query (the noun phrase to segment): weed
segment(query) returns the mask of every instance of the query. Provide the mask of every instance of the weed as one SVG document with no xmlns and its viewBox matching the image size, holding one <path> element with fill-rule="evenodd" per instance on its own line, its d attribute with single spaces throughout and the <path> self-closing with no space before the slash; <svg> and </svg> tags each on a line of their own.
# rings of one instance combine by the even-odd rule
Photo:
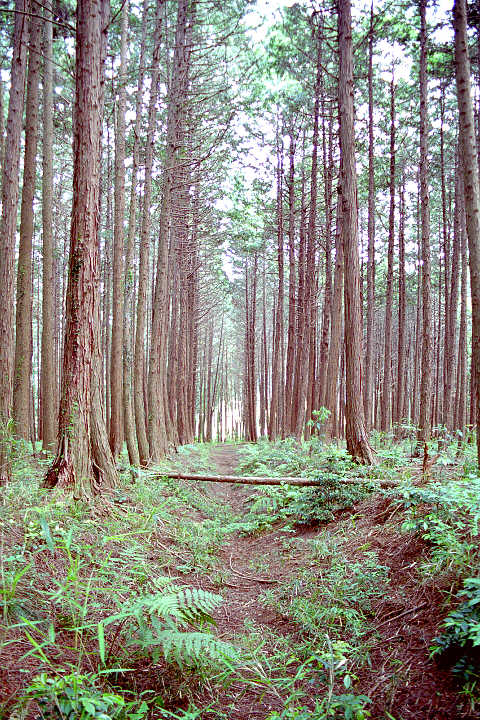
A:
<svg viewBox="0 0 480 720">
<path fill-rule="evenodd" d="M 84 674 L 66 674 L 60 670 L 55 678 L 43 673 L 34 678 L 26 689 L 22 704 L 36 702 L 40 711 L 40 718 L 48 720 L 140 720 L 145 717 L 148 711 L 148 704 L 140 699 L 129 701 L 121 694 L 110 692 L 105 692 L 98 688 L 97 683 L 100 677 L 94 673 Z"/>
</svg>

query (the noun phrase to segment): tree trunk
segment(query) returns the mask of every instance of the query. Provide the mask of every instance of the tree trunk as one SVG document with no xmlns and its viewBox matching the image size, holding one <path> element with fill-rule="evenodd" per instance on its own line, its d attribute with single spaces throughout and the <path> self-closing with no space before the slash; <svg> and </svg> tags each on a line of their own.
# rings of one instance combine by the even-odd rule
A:
<svg viewBox="0 0 480 720">
<path fill-rule="evenodd" d="M 315 296 L 315 256 L 316 234 L 317 195 L 318 185 L 318 148 L 319 128 L 320 94 L 322 78 L 322 61 L 323 29 L 321 25 L 314 30 L 316 45 L 316 76 L 314 90 L 314 104 L 310 190 L 310 203 L 308 220 L 304 294 L 303 300 L 304 330 L 299 339 L 299 351 L 297 357 L 297 363 L 299 379 L 298 384 L 298 398 L 296 403 L 295 436 L 300 439 L 305 426 L 305 418 L 309 373 L 310 350 L 314 316 L 313 307 Z M 316 22 L 312 16 L 312 23 Z"/>
<path fill-rule="evenodd" d="M 284 432 L 288 434 L 290 430 L 290 418 L 291 414 L 294 368 L 295 342 L 296 297 L 295 256 L 295 151 L 296 147 L 293 127 L 291 127 L 289 137 L 289 163 L 288 186 L 288 247 L 289 269 L 288 300 L 288 323 L 285 384 Z M 265 281 L 262 288 L 265 295 Z"/>
<path fill-rule="evenodd" d="M 328 360 L 329 341 L 331 329 L 330 325 L 332 302 L 332 185 L 333 163 L 333 118 L 329 117 L 328 158 L 326 147 L 323 152 L 325 168 L 324 172 L 325 220 L 325 281 L 321 331 L 319 351 L 318 372 L 316 395 L 313 409 L 319 409 L 325 405 L 326 383 Z M 323 134 L 325 139 L 325 128 Z"/>
<path fill-rule="evenodd" d="M 373 1 L 372 0 L 370 16 L 368 76 L 368 105 L 369 127 L 368 164 L 368 248 L 367 273 L 367 309 L 366 332 L 365 375 L 364 400 L 365 423 L 368 430 L 371 426 L 372 420 L 372 384 L 375 308 L 375 185 L 374 162 L 374 131 L 373 108 L 373 50 L 374 28 Z"/>
<path fill-rule="evenodd" d="M 134 313 L 134 267 L 133 263 L 136 227 L 137 195 L 137 188 L 142 110 L 146 37 L 148 14 L 148 0 L 144 0 L 143 9 L 140 54 L 140 64 L 137 84 L 136 99 L 136 111 L 134 131 L 134 142 L 132 156 L 132 171 L 127 242 L 125 258 L 124 291 L 125 289 L 123 327 L 123 398 L 124 428 L 130 465 L 137 466 L 140 462 L 136 436 L 133 401 L 133 379 L 132 372 L 133 360 L 131 327 Z"/>
<path fill-rule="evenodd" d="M 430 225 L 428 159 L 428 127 L 427 104 L 428 99 L 427 62 L 426 2 L 426 0 L 420 0 L 420 68 L 419 75 L 420 97 L 420 191 L 422 266 L 422 335 L 419 426 L 417 435 L 418 443 L 418 453 L 422 452 L 423 444 L 430 439 L 430 408 L 432 381 L 432 316 L 431 291 Z"/>
<path fill-rule="evenodd" d="M 95 346 L 97 342 L 98 243 L 100 154 L 101 125 L 103 105 L 103 55 L 102 30 L 106 20 L 102 0 L 79 0 L 77 8 L 76 57 L 76 85 L 74 115 L 74 159 L 73 200 L 70 239 L 69 270 L 66 300 L 66 323 L 63 362 L 62 388 L 59 416 L 59 440 L 57 456 L 45 479 L 45 485 L 73 489 L 78 498 L 100 489 L 100 485 L 107 475 L 114 477 L 114 468 L 107 464 L 106 468 L 100 468 L 92 446 L 91 426 L 92 412 L 99 388 L 95 388 Z"/>
<path fill-rule="evenodd" d="M 355 460 L 368 464 L 374 462 L 373 451 L 369 444 L 365 426 L 361 376 L 361 355 L 362 337 L 360 299 L 360 287 L 358 245 L 357 182 L 355 161 L 354 117 L 353 97 L 354 93 L 351 12 L 350 0 L 338 0 L 339 69 L 338 97 L 339 107 L 341 167 L 341 229 L 344 252 L 345 272 L 345 332 L 346 400 L 345 413 L 347 450 Z"/>
<path fill-rule="evenodd" d="M 26 50 L 28 42 L 28 18 L 29 4 L 28 0 L 16 0 L 13 39 L 13 51 L 11 67 L 11 81 L 5 145 L 8 150 L 5 154 L 2 176 L 2 213 L 0 223 L 0 403 L 0 482 L 10 476 L 8 453 L 8 423 L 12 406 L 13 331 L 15 238 L 16 232 L 19 174 L 20 150 L 26 67 Z"/>
<path fill-rule="evenodd" d="M 119 455 L 122 447 L 123 439 L 123 352 L 124 300 L 124 226 L 125 204 L 125 124 L 126 102 L 126 56 L 127 34 L 128 0 L 123 4 L 121 18 L 120 63 L 118 74 L 118 98 L 115 133 L 115 169 L 114 192 L 114 225 L 112 277 L 113 281 L 112 316 L 111 359 L 110 379 L 111 391 L 109 434 L 110 445 L 114 458 Z"/>
<path fill-rule="evenodd" d="M 277 247 L 278 291 L 276 302 L 277 309 L 274 330 L 272 361 L 272 385 L 268 434 L 269 439 L 273 440 L 278 437 L 282 424 L 283 416 L 281 398 L 281 388 L 283 384 L 283 367 L 281 353 L 281 349 L 284 330 L 283 316 L 284 306 L 284 256 L 283 233 L 283 146 L 279 139 L 279 133 L 277 128 Z"/>
<path fill-rule="evenodd" d="M 405 266 L 405 183 L 403 178 L 400 191 L 399 214 L 399 276 L 398 299 L 398 345 L 397 368 L 397 385 L 395 415 L 395 422 L 399 425 L 402 421 L 405 414 L 406 382 L 405 372 L 406 360 L 406 289 Z"/>
<path fill-rule="evenodd" d="M 385 317 L 384 344 L 383 388 L 381 410 L 381 428 L 382 432 L 389 432 L 391 425 L 391 374 L 392 352 L 392 321 L 393 291 L 395 216 L 395 89 L 393 70 L 390 91 L 390 118 L 391 122 L 390 137 L 390 197 L 389 220 L 388 249 L 388 260 Z"/>
<path fill-rule="evenodd" d="M 56 440 L 57 381 L 56 383 L 55 350 L 54 263 L 53 232 L 53 64 L 52 59 L 53 25 L 50 21 L 51 0 L 45 0 L 45 26 L 43 94 L 43 167 L 42 190 L 43 253 L 42 262 L 42 330 L 41 353 L 42 442 L 43 450 L 53 452 Z"/>
<path fill-rule="evenodd" d="M 480 251 L 480 193 L 476 143 L 470 84 L 470 64 L 468 52 L 466 0 L 455 0 L 454 9 L 455 51 L 455 61 L 457 92 L 459 113 L 459 132 L 462 155 L 467 235 L 468 239 L 472 314 L 472 364 L 476 386 L 476 400 L 477 414 L 480 409 Z M 480 466 L 480 436 L 478 432 L 479 423 L 477 415 L 477 460 Z"/>
<path fill-rule="evenodd" d="M 343 316 L 342 311 L 344 288 L 344 263 L 343 244 L 341 232 L 341 203 L 338 199 L 337 206 L 336 251 L 331 316 L 331 334 L 327 370 L 325 400 L 325 407 L 331 412 L 326 425 L 326 436 L 330 439 L 335 435 L 335 414 L 337 399 L 337 391 L 339 372 L 339 365 L 342 337 Z"/>
<path fill-rule="evenodd" d="M 145 334 L 149 255 L 150 249 L 151 205 L 152 174 L 154 135 L 157 114 L 156 105 L 158 96 L 159 68 L 163 1 L 158 0 L 157 4 L 151 79 L 151 88 L 148 115 L 148 124 L 146 146 L 144 194 L 143 198 L 138 289 L 137 300 L 137 317 L 134 358 L 134 406 L 140 463 L 143 467 L 148 463 L 150 454 L 149 441 L 147 435 L 147 422 L 143 392 L 145 369 Z"/>
<path fill-rule="evenodd" d="M 455 198 L 454 223 L 450 280 L 449 300 L 445 312 L 447 320 L 445 329 L 444 360 L 444 388 L 443 411 L 443 424 L 449 432 L 454 429 L 454 416 L 452 398 L 453 393 L 457 326 L 458 294 L 460 250 L 462 242 L 464 215 L 464 202 L 463 181 L 461 177 L 461 170 L 458 166 L 455 187 Z"/>
<path fill-rule="evenodd" d="M 20 239 L 18 254 L 16 306 L 16 334 L 14 368 L 13 403 L 13 416 L 16 434 L 26 441 L 30 436 L 30 409 L 31 387 L 32 353 L 32 249 L 34 229 L 34 201 L 36 174 L 39 98 L 40 65 L 41 59 L 41 37 L 42 21 L 40 8 L 34 1 L 32 9 L 35 14 L 30 20 L 28 72 L 26 106 L 26 124 L 23 181 L 21 208 Z"/>
</svg>

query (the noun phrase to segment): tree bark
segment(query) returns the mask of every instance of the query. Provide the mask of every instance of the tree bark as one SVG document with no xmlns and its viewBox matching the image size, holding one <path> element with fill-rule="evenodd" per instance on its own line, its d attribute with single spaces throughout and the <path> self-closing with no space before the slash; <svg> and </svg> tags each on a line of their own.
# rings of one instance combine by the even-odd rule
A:
<svg viewBox="0 0 480 720">
<path fill-rule="evenodd" d="M 341 175 L 341 228 L 344 252 L 345 282 L 344 290 L 345 302 L 345 332 L 346 400 L 345 413 L 347 450 L 356 461 L 369 464 L 374 461 L 373 451 L 369 443 L 365 427 L 361 375 L 361 362 L 362 330 L 361 325 L 359 261 L 358 250 L 357 183 L 355 162 L 353 60 L 350 0 L 338 0 L 339 71 L 338 94 L 340 129 Z"/>
<path fill-rule="evenodd" d="M 26 124 L 23 181 L 21 208 L 20 239 L 18 254 L 16 306 L 16 324 L 13 396 L 13 417 L 17 436 L 26 440 L 30 437 L 30 414 L 31 382 L 33 340 L 32 333 L 32 251 L 34 228 L 34 203 L 36 172 L 38 129 L 40 67 L 41 57 L 41 36 L 42 20 L 39 6 L 34 2 L 32 8 L 34 14 L 30 20 L 28 71 L 26 106 Z"/>
<path fill-rule="evenodd" d="M 114 225 L 112 277 L 113 281 L 112 316 L 111 359 L 110 380 L 111 389 L 110 396 L 109 442 L 114 457 L 118 456 L 121 450 L 123 441 L 123 352 L 124 302 L 124 226 L 125 204 L 125 124 L 126 102 L 126 56 L 127 34 L 128 0 L 123 4 L 121 18 L 120 63 L 118 74 L 118 98 L 115 133 L 115 170 L 114 193 Z"/>
<path fill-rule="evenodd" d="M 402 421 L 405 415 L 406 395 L 406 378 L 405 374 L 406 368 L 406 288 L 405 265 L 405 183 L 403 178 L 400 191 L 399 208 L 399 269 L 398 306 L 398 343 L 396 397 L 395 412 L 395 422 L 399 425 Z"/>
<path fill-rule="evenodd" d="M 13 331 L 15 236 L 16 232 L 19 174 L 20 150 L 25 85 L 26 63 L 26 51 L 28 40 L 28 18 L 29 4 L 28 0 L 16 0 L 13 37 L 13 51 L 11 67 L 11 81 L 5 145 L 8 150 L 5 154 L 2 176 L 2 211 L 0 223 L 0 413 L 0 481 L 8 479 L 10 472 L 8 453 L 9 420 L 12 407 Z"/>
<path fill-rule="evenodd" d="M 148 463 L 150 454 L 149 440 L 147 436 L 147 420 L 145 411 L 144 392 L 145 358 L 145 333 L 149 254 L 150 250 L 151 203 L 153 154 L 154 134 L 156 124 L 159 75 L 159 65 L 162 23 L 162 12 L 163 4 L 162 0 L 157 1 L 151 80 L 151 88 L 148 115 L 148 122 L 145 164 L 145 176 L 140 243 L 140 252 L 137 306 L 137 316 L 134 357 L 134 406 L 140 463 L 143 467 Z"/>
<path fill-rule="evenodd" d="M 45 19 L 43 97 L 43 167 L 42 190 L 43 253 L 42 258 L 42 329 L 41 352 L 42 444 L 43 450 L 53 452 L 56 440 L 57 387 L 55 361 L 55 329 L 54 286 L 53 207 L 53 64 L 52 60 L 53 44 L 53 25 L 50 20 L 51 0 L 45 0 Z"/>
<path fill-rule="evenodd" d="M 459 126 L 460 144 L 462 153 L 467 235 L 468 239 L 472 314 L 472 364 L 476 386 L 476 398 L 477 414 L 480 409 L 480 251 L 480 198 L 479 175 L 470 81 L 470 62 L 468 52 L 467 25 L 467 14 L 465 0 L 455 0 L 454 7 L 455 51 L 455 63 L 459 118 Z M 480 437 L 478 431 L 479 424 L 477 415 L 477 460 L 480 466 Z"/>
<path fill-rule="evenodd" d="M 133 380 L 132 369 L 133 365 L 132 334 L 131 329 L 134 312 L 134 268 L 133 263 L 136 227 L 137 197 L 137 187 L 139 160 L 141 124 L 143 98 L 144 72 L 146 37 L 148 14 L 148 0 L 144 0 L 142 22 L 139 68 L 136 96 L 136 111 L 134 131 L 134 140 L 132 156 L 132 173 L 130 194 L 129 218 L 125 262 L 124 287 L 125 292 L 124 303 L 123 332 L 123 398 L 124 428 L 130 465 L 135 466 L 141 464 L 137 444 L 133 402 Z"/>
<path fill-rule="evenodd" d="M 384 336 L 384 353 L 383 386 L 381 409 L 381 428 L 382 432 L 389 432 L 391 425 L 391 388 L 392 338 L 393 279 L 395 220 L 395 88 L 393 70 L 390 88 L 390 118 L 391 122 L 390 133 L 390 196 L 389 219 L 388 251 L 387 279 Z"/>
<path fill-rule="evenodd" d="M 370 428 L 372 421 L 372 383 L 375 310 L 375 186 L 374 163 L 374 130 L 373 107 L 373 51 L 374 29 L 373 0 L 372 0 L 370 16 L 368 73 L 368 105 L 369 127 L 368 164 L 368 248 L 367 273 L 367 308 L 366 331 L 365 375 L 364 406 L 366 429 Z"/>
<path fill-rule="evenodd" d="M 106 475 L 104 468 L 99 468 L 92 444 L 92 397 L 95 401 L 94 374 L 97 314 L 99 192 L 101 124 L 103 104 L 103 54 L 102 31 L 105 24 L 105 15 L 102 0 L 79 0 L 77 6 L 76 69 L 73 154 L 74 158 L 73 201 L 70 238 L 69 271 L 66 299 L 66 323 L 63 362 L 62 388 L 59 416 L 59 439 L 57 456 L 45 479 L 45 486 L 73 489 L 76 497 L 85 496 L 98 489 Z"/>
<path fill-rule="evenodd" d="M 422 337 L 419 424 L 417 437 L 418 443 L 418 448 L 417 452 L 421 452 L 424 444 L 429 440 L 431 430 L 430 409 L 432 382 L 432 315 L 431 292 L 430 223 L 428 161 L 428 126 L 427 103 L 428 99 L 427 56 L 426 5 L 426 0 L 420 0 L 420 66 L 419 75 L 420 97 L 420 188 L 422 283 Z"/>
</svg>

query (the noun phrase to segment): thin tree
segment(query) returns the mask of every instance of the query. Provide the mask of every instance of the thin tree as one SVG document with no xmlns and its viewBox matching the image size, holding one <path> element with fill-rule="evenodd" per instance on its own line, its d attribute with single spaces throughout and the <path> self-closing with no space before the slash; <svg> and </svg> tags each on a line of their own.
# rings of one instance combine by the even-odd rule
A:
<svg viewBox="0 0 480 720">
<path fill-rule="evenodd" d="M 37 151 L 39 108 L 39 91 L 41 56 L 41 39 L 42 19 L 35 1 L 32 6 L 33 14 L 30 20 L 28 69 L 26 107 L 26 121 L 24 163 L 21 210 L 20 236 L 17 270 L 16 321 L 13 398 L 13 417 L 17 436 L 27 440 L 30 434 L 30 412 L 32 349 L 32 250 L 34 230 L 34 203 Z"/>
<path fill-rule="evenodd" d="M 372 1 L 370 15 L 369 42 L 368 69 L 368 108 L 369 126 L 368 163 L 368 244 L 367 277 L 367 307 L 366 330 L 365 375 L 364 400 L 365 421 L 367 429 L 371 426 L 372 414 L 372 391 L 373 363 L 375 304 L 375 191 L 374 158 L 373 79 L 373 54 L 374 24 L 373 1 Z"/>
<path fill-rule="evenodd" d="M 428 170 L 428 123 L 427 106 L 428 94 L 427 59 L 426 0 L 420 0 L 420 67 L 419 71 L 420 101 L 420 198 L 421 232 L 422 288 L 422 337 L 421 360 L 420 395 L 418 439 L 418 452 L 430 436 L 430 410 L 432 379 L 432 315 L 431 292 L 430 223 L 429 191 Z"/>
<path fill-rule="evenodd" d="M 125 125 L 126 103 L 126 56 L 127 34 L 128 2 L 124 2 L 122 9 L 121 20 L 120 61 L 118 80 L 118 99 L 115 132 L 115 175 L 114 198 L 114 226 L 112 275 L 113 281 L 112 314 L 111 361 L 110 377 L 111 393 L 109 433 L 110 446 L 115 457 L 120 453 L 123 437 L 123 329 L 124 275 L 124 225 L 125 203 Z"/>
<path fill-rule="evenodd" d="M 52 450 L 56 439 L 56 425 L 55 421 L 57 388 L 56 387 L 54 329 L 55 316 L 54 307 L 54 286 L 53 223 L 53 64 L 52 60 L 53 26 L 50 16 L 52 7 L 51 0 L 45 0 L 43 99 L 43 162 L 42 195 L 43 250 L 42 259 L 42 329 L 41 352 L 41 397 L 42 419 L 42 445 L 44 450 Z"/>
<path fill-rule="evenodd" d="M 476 388 L 476 398 L 477 414 L 480 407 L 480 249 L 480 193 L 476 143 L 470 80 L 470 63 L 468 51 L 466 0 L 455 0 L 454 7 L 455 53 L 455 63 L 459 118 L 459 131 L 461 152 L 462 156 L 466 218 L 466 227 L 468 240 L 472 313 L 472 365 Z M 477 429 L 477 459 L 480 466 L 480 437 Z"/>
<path fill-rule="evenodd" d="M 393 277 L 395 222 L 395 104 L 395 94 L 394 73 L 392 68 L 392 77 L 390 87 L 390 194 L 389 221 L 388 246 L 387 281 L 386 295 L 385 324 L 383 389 L 381 407 L 381 430 L 386 432 L 390 429 L 391 421 L 391 387 L 392 337 L 393 284 Z"/>
<path fill-rule="evenodd" d="M 28 41 L 28 18 L 29 4 L 28 0 L 16 0 L 13 37 L 13 51 L 11 67 L 11 80 L 5 146 L 8 150 L 5 154 L 5 159 L 2 170 L 2 212 L 0 222 L 0 411 L 0 433 L 6 434 L 12 406 L 13 350 L 14 267 L 19 175 L 20 149 L 25 86 L 26 62 L 26 49 Z M 0 446 L 0 482 L 8 478 L 10 471 L 8 459 L 8 439 L 2 436 Z"/>
</svg>

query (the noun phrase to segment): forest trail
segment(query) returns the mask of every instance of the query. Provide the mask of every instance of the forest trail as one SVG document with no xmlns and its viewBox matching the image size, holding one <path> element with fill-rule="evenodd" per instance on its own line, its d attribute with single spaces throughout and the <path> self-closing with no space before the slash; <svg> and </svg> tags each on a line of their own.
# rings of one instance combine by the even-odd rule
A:
<svg viewBox="0 0 480 720">
<path fill-rule="evenodd" d="M 218 636 L 225 640 L 234 642 L 239 636 L 254 635 L 272 652 L 279 638 L 288 638 L 296 629 L 291 621 L 260 601 L 261 596 L 268 590 L 291 578 L 298 572 L 300 561 L 289 558 L 281 550 L 286 535 L 280 530 L 253 536 L 239 533 L 233 535 L 231 541 L 219 550 L 219 560 L 221 579 L 220 590 L 216 583 L 208 582 L 205 575 L 197 575 L 196 580 L 203 589 L 221 593 L 224 603 L 216 618 Z M 271 711 L 283 709 L 283 699 L 261 685 L 252 684 L 246 688 L 244 684 L 239 684 L 237 697 L 234 702 L 235 716 L 239 720 L 263 720 Z M 222 505 L 229 504 L 235 516 L 242 517 L 248 512 L 248 500 L 256 491 L 255 487 L 220 483 L 201 483 L 208 495 Z M 216 475 L 235 475 L 240 460 L 239 445 L 221 444 L 213 447 L 209 455 L 209 464 Z M 232 712 L 232 686 L 225 696 L 225 703 Z M 217 710 L 219 698 L 217 694 L 215 699 Z"/>
<path fill-rule="evenodd" d="M 208 494 L 216 499 L 219 503 L 228 503 L 231 507 L 234 513 L 239 514 L 245 512 L 245 503 L 252 494 L 252 489 L 247 486 L 236 485 L 225 483 L 208 483 Z M 240 458 L 238 450 L 242 446 L 226 443 L 212 447 L 209 456 L 209 463 L 212 468 L 214 474 L 219 476 L 226 475 L 234 475 L 238 466 Z"/>
<path fill-rule="evenodd" d="M 240 528 L 218 552 L 218 566 L 213 572 L 196 571 L 188 580 L 199 587 L 222 595 L 225 601 L 215 617 L 218 636 L 237 645 L 262 646 L 263 658 L 268 657 L 270 675 L 283 678 L 285 688 L 303 685 L 310 698 L 304 710 L 312 712 L 325 691 L 324 686 L 309 685 L 312 681 L 293 679 L 300 665 L 294 659 L 309 632 L 285 605 L 315 591 L 305 575 L 327 576 L 336 561 L 327 555 L 320 561 L 312 556 L 312 547 L 328 534 L 333 539 L 340 538 L 339 546 L 347 577 L 350 568 L 361 567 L 372 550 L 389 574 L 388 592 L 372 599 L 366 645 L 369 661 L 351 669 L 358 677 L 355 693 L 364 693 L 374 701 L 368 708 L 372 719 L 384 720 L 387 708 L 396 720 L 445 720 L 477 718 L 475 714 L 457 714 L 457 696 L 450 674 L 428 659 L 428 649 L 437 631 L 438 617 L 431 608 L 440 608 L 443 598 L 437 588 L 419 585 L 413 570 L 420 559 L 425 545 L 415 537 L 401 532 L 397 523 L 391 524 L 390 501 L 376 493 L 325 525 L 299 526 L 286 531 L 280 522 L 268 531 L 244 535 Z M 216 710 L 228 709 L 239 720 L 264 720 L 272 711 L 282 712 L 286 690 L 279 693 L 272 684 L 257 681 L 251 683 L 235 682 L 219 696 L 217 687 L 211 699 Z M 240 523 L 248 512 L 248 498 L 257 491 L 250 486 L 209 483 L 201 483 L 207 494 L 221 504 L 229 504 Z M 219 474 L 235 474 L 240 458 L 237 445 L 224 444 L 213 447 L 208 458 L 212 472 Z M 197 702 L 205 705 L 205 687 Z M 325 637 L 318 637 L 320 647 Z"/>
</svg>

